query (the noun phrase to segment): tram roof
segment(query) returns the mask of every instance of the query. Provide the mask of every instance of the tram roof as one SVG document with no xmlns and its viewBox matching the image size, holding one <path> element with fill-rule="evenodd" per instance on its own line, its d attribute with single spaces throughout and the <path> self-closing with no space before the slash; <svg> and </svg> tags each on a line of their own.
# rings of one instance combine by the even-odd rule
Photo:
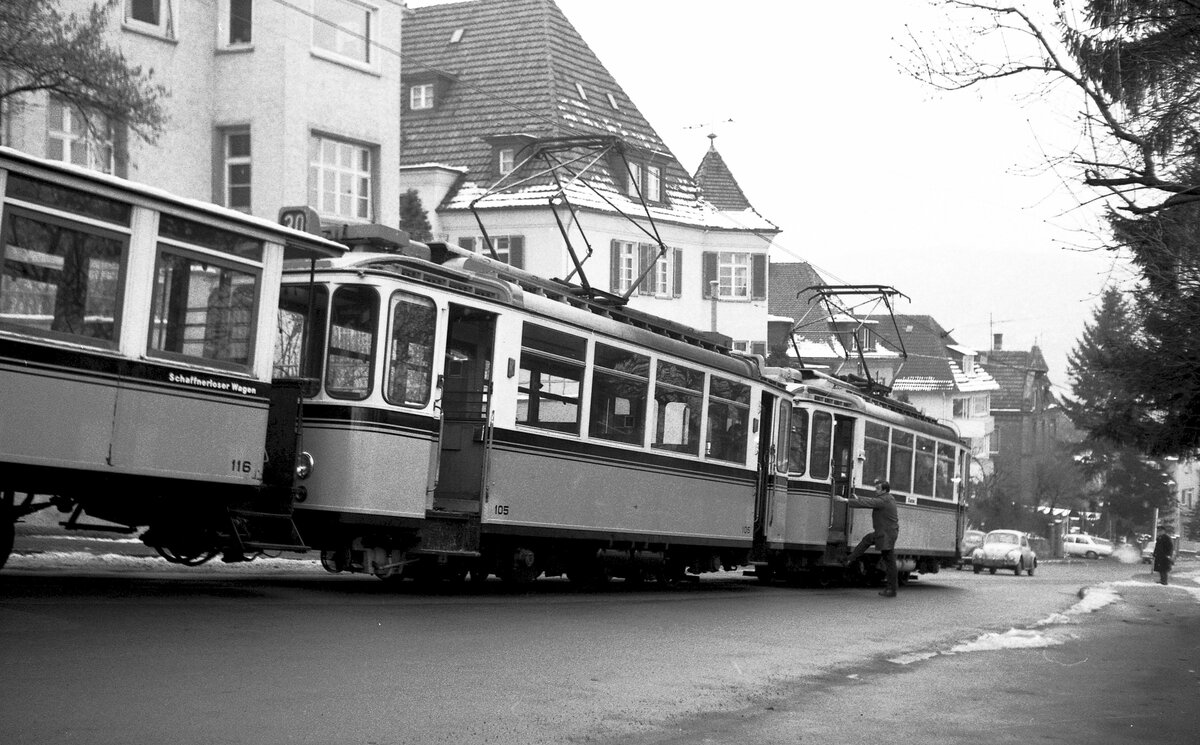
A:
<svg viewBox="0 0 1200 745">
<path fill-rule="evenodd" d="M 875 393 L 870 393 L 853 383 L 815 370 L 786 368 L 770 368 L 764 372 L 769 376 L 786 382 L 787 390 L 795 396 L 807 398 L 836 407 L 840 406 L 849 408 L 886 423 L 903 426 L 928 435 L 961 442 L 961 438 L 954 428 L 945 423 L 921 412 L 909 404 Z"/>
<path fill-rule="evenodd" d="M 348 250 L 346 246 L 318 235 L 289 228 L 278 223 L 204 201 L 179 196 L 159 188 L 63 162 L 47 160 L 9 147 L 0 146 L 0 166 L 35 177 L 52 178 L 74 188 L 92 191 L 97 184 L 105 191 L 116 192 L 128 198 L 149 203 L 159 210 L 166 207 L 234 224 L 242 228 L 270 234 L 285 247 L 285 259 L 340 256 Z"/>
<path fill-rule="evenodd" d="M 580 287 L 556 280 L 549 280 L 492 259 L 457 247 L 434 244 L 433 252 L 421 244 L 414 244 L 412 249 L 383 253 L 350 253 L 338 259 L 321 261 L 315 267 L 326 270 L 373 270 L 404 275 L 407 279 L 521 308 L 542 320 L 562 322 L 586 330 L 600 332 L 616 339 L 706 365 L 733 374 L 760 379 L 767 384 L 783 389 L 780 382 L 762 375 L 759 363 L 755 359 L 730 351 L 725 338 L 630 308 L 619 302 L 605 302 L 583 293 Z M 306 271 L 310 265 L 306 262 L 289 266 L 293 271 Z"/>
</svg>

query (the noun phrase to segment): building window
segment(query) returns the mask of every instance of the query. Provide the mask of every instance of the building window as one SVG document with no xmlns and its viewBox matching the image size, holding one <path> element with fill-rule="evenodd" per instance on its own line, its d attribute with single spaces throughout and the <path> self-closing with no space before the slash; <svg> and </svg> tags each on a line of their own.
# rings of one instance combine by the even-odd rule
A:
<svg viewBox="0 0 1200 745">
<path fill-rule="evenodd" d="M 702 276 L 702 292 L 704 298 L 715 298 L 723 300 L 761 300 L 766 298 L 767 270 L 766 255 L 741 252 L 705 252 L 702 256 L 703 271 Z"/>
<path fill-rule="evenodd" d="M 503 148 L 498 151 L 497 157 L 498 159 L 498 171 L 501 176 L 507 175 L 513 171 L 515 166 L 515 150 L 512 148 Z"/>
<path fill-rule="evenodd" d="M 611 292 L 622 294 L 628 292 L 633 285 L 638 273 L 638 245 L 633 242 L 613 240 L 611 248 L 610 285 Z"/>
<path fill-rule="evenodd" d="M 372 9 L 351 0 L 314 0 L 313 45 L 318 49 L 364 64 L 371 64 Z"/>
<path fill-rule="evenodd" d="M 322 136 L 313 136 L 310 140 L 309 187 L 309 202 L 319 213 L 333 217 L 364 221 L 373 220 L 373 160 L 371 148 Z"/>
<path fill-rule="evenodd" d="M 750 255 L 745 253 L 721 252 L 718 255 L 718 297 L 725 299 L 745 299 L 749 297 Z"/>
<path fill-rule="evenodd" d="M 627 192 L 629 196 L 638 197 L 642 192 L 641 182 L 643 177 L 643 168 L 641 164 L 632 162 L 628 164 L 628 175 Z"/>
<path fill-rule="evenodd" d="M 251 142 L 249 130 L 226 131 L 223 138 L 224 178 L 225 183 L 223 204 L 227 207 L 245 212 L 251 212 Z"/>
<path fill-rule="evenodd" d="M 952 401 L 952 414 L 953 418 L 958 419 L 967 418 L 970 414 L 969 399 L 963 398 L 954 398 Z"/>
<path fill-rule="evenodd" d="M 77 109 L 56 96 L 51 96 L 48 105 L 47 158 L 69 163 L 106 173 L 113 173 L 115 165 L 115 149 L 113 145 L 113 130 L 107 118 L 97 114 L 92 116 L 90 121 Z"/>
<path fill-rule="evenodd" d="M 586 92 L 581 83 L 576 82 L 575 85 L 576 91 L 580 100 L 584 101 L 588 100 Z"/>
<path fill-rule="evenodd" d="M 644 192 L 645 198 L 649 201 L 658 202 L 662 201 L 661 175 L 661 166 L 646 166 L 645 172 L 646 178 L 646 187 Z"/>
<path fill-rule="evenodd" d="M 225 43 L 229 46 L 248 45 L 252 43 L 252 12 L 253 0 L 227 0 L 227 21 L 228 34 Z"/>
<path fill-rule="evenodd" d="M 434 105 L 434 84 L 430 83 L 415 85 L 410 87 L 410 109 L 415 110 L 425 110 L 432 109 Z"/>
<path fill-rule="evenodd" d="M 168 38 L 175 38 L 174 7 L 174 0 L 125 0 L 125 13 L 124 17 L 125 25 L 131 28 L 146 31 Z"/>
<path fill-rule="evenodd" d="M 610 92 L 605 94 L 606 95 L 611 107 L 615 110 L 621 109 L 617 100 L 613 94 Z"/>
</svg>

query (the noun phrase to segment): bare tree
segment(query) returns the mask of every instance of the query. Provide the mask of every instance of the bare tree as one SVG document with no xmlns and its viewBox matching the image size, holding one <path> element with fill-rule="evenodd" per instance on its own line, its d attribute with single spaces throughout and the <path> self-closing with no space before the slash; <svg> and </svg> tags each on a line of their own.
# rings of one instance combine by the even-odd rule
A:
<svg viewBox="0 0 1200 745">
<path fill-rule="evenodd" d="M 1080 146 L 1064 156 L 1080 170 L 1083 183 L 1098 190 L 1113 208 L 1138 216 L 1200 199 L 1200 183 L 1194 176 L 1200 135 L 1200 2 L 1192 0 L 1060 0 L 1025 7 L 967 0 L 940 0 L 959 24 L 954 32 L 934 39 L 910 35 L 906 70 L 916 78 L 943 90 L 960 90 L 1010 78 L 1026 79 L 1035 95 L 1069 85 L 1079 93 Z M 1049 14 L 1035 15 L 1037 5 L 1047 7 Z"/>
<path fill-rule="evenodd" d="M 107 0 L 94 4 L 86 14 L 63 14 L 56 7 L 56 3 L 45 0 L 1 0 L 0 5 L 0 106 L 11 111 L 21 108 L 30 93 L 46 92 L 56 96 L 82 114 L 93 133 L 102 133 L 105 124 L 123 125 L 148 142 L 153 142 L 162 131 L 167 120 L 161 103 L 167 95 L 166 88 L 153 82 L 153 71 L 129 64 L 122 53 L 108 43 L 105 37 L 109 13 L 121 0 Z"/>
</svg>

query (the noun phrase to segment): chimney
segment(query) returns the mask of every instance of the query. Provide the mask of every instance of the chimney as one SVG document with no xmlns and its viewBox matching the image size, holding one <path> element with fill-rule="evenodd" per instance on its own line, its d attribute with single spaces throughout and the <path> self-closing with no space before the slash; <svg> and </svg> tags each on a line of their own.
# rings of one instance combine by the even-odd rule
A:
<svg viewBox="0 0 1200 745">
<path fill-rule="evenodd" d="M 995 333 L 993 336 L 992 351 L 1001 351 L 1002 349 L 1003 334 L 999 333 Z"/>
</svg>

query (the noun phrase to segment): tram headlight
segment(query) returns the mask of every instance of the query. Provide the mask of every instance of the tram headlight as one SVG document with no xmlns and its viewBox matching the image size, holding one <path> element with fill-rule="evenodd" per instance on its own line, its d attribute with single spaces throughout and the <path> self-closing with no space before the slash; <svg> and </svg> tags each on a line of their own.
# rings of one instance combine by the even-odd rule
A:
<svg viewBox="0 0 1200 745">
<path fill-rule="evenodd" d="M 313 456 L 307 452 L 303 452 L 297 457 L 296 470 L 296 476 L 302 480 L 307 479 L 311 474 L 315 466 L 315 462 Z"/>
</svg>

